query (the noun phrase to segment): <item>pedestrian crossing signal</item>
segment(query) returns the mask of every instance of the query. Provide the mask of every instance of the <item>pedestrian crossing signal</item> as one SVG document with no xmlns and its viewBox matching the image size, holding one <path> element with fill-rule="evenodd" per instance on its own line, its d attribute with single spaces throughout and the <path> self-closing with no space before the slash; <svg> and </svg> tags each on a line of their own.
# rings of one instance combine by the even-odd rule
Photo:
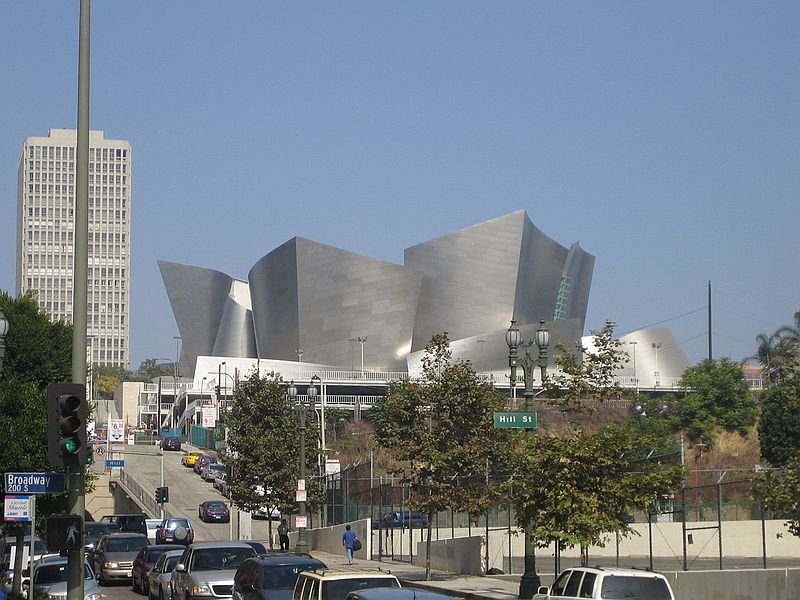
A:
<svg viewBox="0 0 800 600">
<path fill-rule="evenodd" d="M 45 539 L 49 550 L 74 550 L 82 548 L 84 544 L 83 535 L 84 528 L 83 519 L 77 515 L 55 515 L 47 518 L 45 525 Z"/>
</svg>

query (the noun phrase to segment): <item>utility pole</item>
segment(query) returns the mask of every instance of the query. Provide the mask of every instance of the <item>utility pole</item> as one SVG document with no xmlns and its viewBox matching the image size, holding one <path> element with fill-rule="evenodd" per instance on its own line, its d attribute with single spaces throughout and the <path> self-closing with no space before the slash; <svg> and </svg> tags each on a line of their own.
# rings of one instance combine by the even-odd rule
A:
<svg viewBox="0 0 800 600">
<path fill-rule="evenodd" d="M 88 227 L 89 120 L 90 62 L 90 0 L 80 0 L 79 33 L 78 92 L 76 166 L 76 191 L 74 216 L 73 315 L 72 364 L 72 383 L 85 385 L 87 372 L 86 348 L 87 336 Z M 84 571 L 85 547 L 68 551 L 67 600 L 84 600 Z M 85 515 L 85 465 L 79 460 L 77 466 L 68 473 L 68 508 L 70 513 L 84 519 Z"/>
</svg>

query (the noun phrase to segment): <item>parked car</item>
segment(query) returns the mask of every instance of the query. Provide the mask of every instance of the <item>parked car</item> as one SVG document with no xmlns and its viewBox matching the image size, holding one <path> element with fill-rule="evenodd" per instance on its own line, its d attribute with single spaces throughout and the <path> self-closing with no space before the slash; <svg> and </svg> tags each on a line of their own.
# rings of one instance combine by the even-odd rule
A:
<svg viewBox="0 0 800 600">
<path fill-rule="evenodd" d="M 59 556 L 48 556 L 34 562 L 32 576 L 29 582 L 29 587 L 32 581 L 32 593 L 29 593 L 29 598 L 39 598 L 46 597 L 50 600 L 60 600 L 67 597 L 68 567 L 68 558 Z M 100 600 L 102 596 L 93 571 L 88 563 L 84 563 L 84 600 Z"/>
<path fill-rule="evenodd" d="M 16 556 L 16 537 L 7 537 L 2 549 L 2 562 L 0 565 L 0 573 L 5 574 L 3 589 L 7 592 L 11 592 L 11 583 L 14 575 Z M 34 537 L 34 560 L 40 559 L 49 552 L 44 541 L 37 537 Z M 23 539 L 23 570 L 29 562 L 29 554 L 31 542 L 31 535 L 26 535 Z"/>
<path fill-rule="evenodd" d="M 185 550 L 180 548 L 180 550 L 164 552 L 158 559 L 149 573 L 148 579 L 150 600 L 172 600 L 172 594 L 170 584 L 174 568 L 179 562 L 180 558 Z"/>
<path fill-rule="evenodd" d="M 255 550 L 250 546 L 242 542 L 230 541 L 232 542 L 202 542 L 191 544 L 187 549 L 173 571 L 172 580 L 173 600 L 191 600 L 201 596 L 212 596 L 216 599 L 225 598 L 232 598 L 234 576 L 236 571 L 245 560 L 255 555 Z"/>
<path fill-rule="evenodd" d="M 92 556 L 92 565 L 97 576 L 99 585 L 104 585 L 114 581 L 131 581 L 132 575 L 133 562 L 141 549 L 149 545 L 149 541 L 146 535 L 134 533 L 112 533 L 102 536 Z"/>
<path fill-rule="evenodd" d="M 449 596 L 442 593 L 410 588 L 401 588 L 380 587 L 376 588 L 369 588 L 351 592 L 346 596 L 345 600 L 454 600 Z"/>
<path fill-rule="evenodd" d="M 676 600 L 667 580 L 662 574 L 643 570 L 596 567 L 575 567 L 562 572 L 551 587 L 541 586 L 533 598 L 538 600 L 551 599 L 555 600 L 577 598 L 575 597 L 596 599 L 605 598 L 624 598 L 648 600 Z"/>
<path fill-rule="evenodd" d="M 227 477 L 227 473 L 223 472 L 218 474 L 215 478 L 213 482 L 213 487 L 219 491 L 222 495 L 227 497 L 226 493 L 227 489 L 226 481 Z"/>
<path fill-rule="evenodd" d="M 177 544 L 190 545 L 194 540 L 194 530 L 189 519 L 184 517 L 170 517 L 162 520 L 159 528 L 156 533 L 156 544 Z"/>
<path fill-rule="evenodd" d="M 98 542 L 101 537 L 110 532 L 108 523 L 89 521 L 84 523 L 84 546 L 89 550 L 94 550 L 96 547 Z"/>
<path fill-rule="evenodd" d="M 201 473 L 201 477 L 206 481 L 214 481 L 219 474 L 224 474 L 226 468 L 224 464 L 218 463 L 210 463 L 205 465 L 202 469 Z"/>
<path fill-rule="evenodd" d="M 200 504 L 198 508 L 198 517 L 204 522 L 230 522 L 230 514 L 229 509 L 225 502 L 218 500 L 207 500 Z"/>
<path fill-rule="evenodd" d="M 239 540 L 253 547 L 257 554 L 261 555 L 262 554 L 267 554 L 269 551 L 263 543 L 258 541 L 252 540 Z"/>
<path fill-rule="evenodd" d="M 385 528 L 426 528 L 428 524 L 427 514 L 416 511 L 405 510 L 386 513 L 382 516 L 380 522 L 373 520 L 372 529 Z"/>
<path fill-rule="evenodd" d="M 161 450 L 168 450 L 181 451 L 181 443 L 180 438 L 172 436 L 164 437 L 161 441 Z"/>
<path fill-rule="evenodd" d="M 140 533 L 147 535 L 146 515 L 142 513 L 134 513 L 132 514 L 114 514 L 102 517 L 100 522 L 109 524 L 110 529 L 117 528 L 121 532 L 133 532 Z"/>
<path fill-rule="evenodd" d="M 296 581 L 300 573 L 304 571 L 326 569 L 326 565 L 321 561 L 306 555 L 283 553 L 263 555 L 245 560 L 234 575 L 234 582 L 233 595 L 234 600 L 291 600 L 292 593 Z"/>
<path fill-rule="evenodd" d="M 181 458 L 181 464 L 186 467 L 193 468 L 195 463 L 199 457 L 204 456 L 203 452 L 195 451 L 190 451 Z"/>
<path fill-rule="evenodd" d="M 389 587 L 401 587 L 397 578 L 390 573 L 370 571 L 346 570 L 305 571 L 299 574 L 292 596 L 292 600 L 343 600 L 351 592 L 368 588 Z"/>
<path fill-rule="evenodd" d="M 159 544 L 148 546 L 140 550 L 133 563 L 132 574 L 132 587 L 133 591 L 143 594 L 147 594 L 149 589 L 149 583 L 148 579 L 150 571 L 159 557 L 166 552 L 177 550 L 183 551 L 183 546 L 174 544 Z"/>
<path fill-rule="evenodd" d="M 218 462 L 216 458 L 208 455 L 204 455 L 199 457 L 198 457 L 194 463 L 193 468 L 194 472 L 199 475 L 204 467 L 209 464 Z"/>
</svg>

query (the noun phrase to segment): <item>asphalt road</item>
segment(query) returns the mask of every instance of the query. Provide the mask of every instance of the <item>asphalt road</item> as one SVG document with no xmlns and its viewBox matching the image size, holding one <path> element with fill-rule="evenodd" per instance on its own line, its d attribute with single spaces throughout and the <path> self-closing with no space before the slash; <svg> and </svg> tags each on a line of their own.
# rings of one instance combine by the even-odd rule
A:
<svg viewBox="0 0 800 600">
<path fill-rule="evenodd" d="M 198 517 L 198 505 L 204 501 L 214 499 L 230 502 L 213 488 L 212 483 L 203 481 L 192 469 L 180 465 L 183 452 L 167 451 L 163 454 L 164 485 L 169 487 L 170 502 L 165 506 L 166 512 L 169 516 L 184 516 L 189 518 L 195 530 L 195 539 L 199 541 L 213 541 L 235 539 L 240 537 L 237 527 L 239 516 L 236 508 L 231 508 L 231 523 L 204 523 Z M 125 468 L 139 484 L 155 493 L 155 489 L 161 485 L 161 460 L 158 446 L 142 446 L 138 445 L 132 448 L 136 454 L 118 454 L 114 458 L 125 458 Z M 269 521 L 262 519 L 251 519 L 251 539 L 265 541 L 269 539 L 268 525 Z M 273 534 L 277 526 L 277 521 L 272 520 Z"/>
</svg>

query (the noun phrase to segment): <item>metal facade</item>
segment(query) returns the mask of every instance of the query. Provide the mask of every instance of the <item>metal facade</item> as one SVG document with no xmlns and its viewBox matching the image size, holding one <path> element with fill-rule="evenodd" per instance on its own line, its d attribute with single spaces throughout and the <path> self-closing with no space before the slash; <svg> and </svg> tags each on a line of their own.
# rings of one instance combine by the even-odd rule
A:
<svg viewBox="0 0 800 600">
<path fill-rule="evenodd" d="M 303 361 L 342 368 L 360 366 L 362 349 L 354 339 L 366 337 L 363 368 L 371 370 L 407 371 L 410 353 L 423 350 L 433 334 L 447 331 L 458 357 L 472 360 L 476 367 L 499 368 L 508 359 L 503 336 L 513 316 L 522 330 L 534 329 L 542 319 L 568 344 L 581 339 L 595 258 L 575 244 L 567 249 L 536 229 L 524 209 L 406 249 L 402 266 L 296 237 L 269 252 L 250 269 L 247 284 L 218 271 L 160 261 L 161 272 L 184 343 L 180 365 L 185 369 L 199 356 L 254 357 L 296 361 L 301 348 Z"/>
</svg>

